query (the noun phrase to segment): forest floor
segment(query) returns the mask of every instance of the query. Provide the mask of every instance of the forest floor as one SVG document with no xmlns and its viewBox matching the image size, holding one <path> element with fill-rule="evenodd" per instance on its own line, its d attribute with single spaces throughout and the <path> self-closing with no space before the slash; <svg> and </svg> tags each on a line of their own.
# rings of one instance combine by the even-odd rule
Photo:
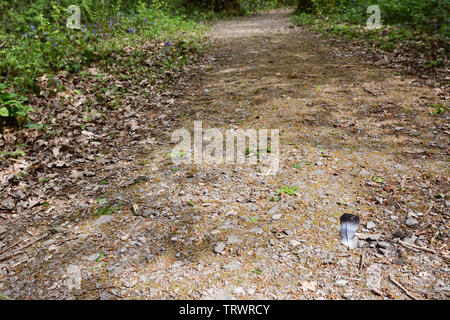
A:
<svg viewBox="0 0 450 320">
<path fill-rule="evenodd" d="M 218 22 L 210 32 L 211 47 L 169 104 L 156 109 L 139 109 L 131 125 L 134 143 L 114 147 L 106 158 L 89 169 L 59 168 L 60 174 L 83 179 L 76 189 L 60 190 L 71 196 L 65 199 L 53 198 L 49 206 L 27 218 L 1 216 L 0 235 L 4 244 L 0 249 L 0 292 L 15 299 L 375 299 L 448 299 L 450 293 L 448 231 L 449 222 L 448 173 L 449 112 L 432 114 L 437 105 L 447 105 L 449 96 L 422 83 L 416 77 L 403 75 L 392 69 L 380 68 L 356 53 L 347 51 L 344 45 L 336 45 L 304 28 L 291 27 L 286 9 Z M 263 165 L 175 164 L 167 157 L 174 145 L 170 140 L 173 131 L 180 128 L 192 129 L 194 120 L 202 121 L 204 128 L 280 129 L 280 169 L 274 174 L 265 174 Z M 342 245 L 339 236 L 339 217 L 344 213 L 358 214 L 361 218 L 358 247 L 351 251 Z M 150 124 L 152 129 L 147 135 L 140 134 L 139 127 Z M 92 142 L 97 138 L 86 132 L 85 139 Z M 138 102 L 140 92 L 136 91 L 129 94 Z M 276 192 L 284 187 L 292 195 Z M 108 186 L 93 181 L 109 181 Z"/>
</svg>

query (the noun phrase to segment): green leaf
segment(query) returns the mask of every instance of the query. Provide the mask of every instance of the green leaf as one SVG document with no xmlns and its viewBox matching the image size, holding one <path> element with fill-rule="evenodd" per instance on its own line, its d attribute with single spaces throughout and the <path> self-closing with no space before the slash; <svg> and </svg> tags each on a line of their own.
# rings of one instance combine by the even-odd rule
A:
<svg viewBox="0 0 450 320">
<path fill-rule="evenodd" d="M 1 107 L 0 110 L 0 116 L 5 117 L 9 117 L 9 112 L 7 108 L 5 107 Z"/>
<path fill-rule="evenodd" d="M 382 183 L 383 181 L 383 179 L 382 178 L 378 176 L 374 176 L 372 179 L 372 181 L 379 183 Z"/>
</svg>

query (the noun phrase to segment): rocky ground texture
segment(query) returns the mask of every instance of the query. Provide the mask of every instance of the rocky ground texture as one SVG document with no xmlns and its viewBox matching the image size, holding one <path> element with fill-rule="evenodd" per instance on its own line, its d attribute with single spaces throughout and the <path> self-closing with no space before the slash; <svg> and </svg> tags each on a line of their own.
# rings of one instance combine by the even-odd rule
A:
<svg viewBox="0 0 450 320">
<path fill-rule="evenodd" d="M 11 215 L 3 212 L 0 224 L 0 292 L 14 299 L 446 299 L 450 295 L 448 238 L 449 212 L 448 188 L 449 134 L 448 113 L 432 114 L 434 104 L 447 105 L 448 96 L 422 83 L 412 76 L 405 76 L 391 69 L 381 68 L 340 46 L 332 46 L 324 39 L 306 29 L 290 27 L 288 10 L 267 13 L 215 23 L 210 34 L 211 47 L 200 65 L 192 73 L 186 84 L 169 104 L 162 97 L 159 109 L 139 110 L 128 130 L 134 142 L 128 145 L 113 145 L 110 153 L 96 162 L 94 169 L 59 167 L 60 174 L 74 178 L 84 176 L 77 188 L 57 190 L 67 196 L 54 196 L 48 204 Z M 192 129 L 194 120 L 201 120 L 204 128 L 280 129 L 280 169 L 274 174 L 267 174 L 263 161 L 254 164 L 175 164 L 166 156 L 174 146 L 170 139 L 172 132 L 180 128 Z M 358 214 L 361 218 L 358 247 L 351 251 L 341 244 L 339 236 L 339 217 L 344 213 Z M 11 201 L 20 196 L 17 187 L 9 190 Z M 96 136 L 85 131 L 86 141 L 95 144 Z M 139 101 L 139 91 L 129 94 Z"/>
</svg>

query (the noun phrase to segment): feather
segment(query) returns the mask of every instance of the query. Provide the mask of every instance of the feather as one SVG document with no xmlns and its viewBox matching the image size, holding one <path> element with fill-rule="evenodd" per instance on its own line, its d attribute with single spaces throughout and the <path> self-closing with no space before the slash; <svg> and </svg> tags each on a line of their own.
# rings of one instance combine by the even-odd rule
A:
<svg viewBox="0 0 450 320">
<path fill-rule="evenodd" d="M 341 239 L 344 245 L 351 249 L 355 248 L 357 244 L 357 240 L 355 236 L 356 230 L 358 229 L 360 221 L 359 217 L 356 215 L 344 213 L 340 218 L 341 225 L 340 234 Z"/>
</svg>

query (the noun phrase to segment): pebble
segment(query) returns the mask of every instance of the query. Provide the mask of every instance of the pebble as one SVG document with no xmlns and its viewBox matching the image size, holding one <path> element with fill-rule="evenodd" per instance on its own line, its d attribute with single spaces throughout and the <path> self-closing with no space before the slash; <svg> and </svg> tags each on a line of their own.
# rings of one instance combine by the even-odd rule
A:
<svg viewBox="0 0 450 320">
<path fill-rule="evenodd" d="M 273 220 L 277 220 L 281 218 L 282 216 L 282 214 L 277 214 L 273 216 L 272 217 Z"/>
<path fill-rule="evenodd" d="M 406 225 L 411 228 L 413 228 L 417 226 L 418 226 L 419 223 L 418 222 L 415 218 L 408 218 L 406 221 Z"/>
<path fill-rule="evenodd" d="M 224 251 L 226 245 L 222 242 L 220 242 L 215 246 L 214 251 L 215 253 L 220 254 Z"/>
<path fill-rule="evenodd" d="M 347 286 L 347 281 L 345 280 L 341 280 L 343 279 L 335 281 L 335 285 L 341 287 L 345 286 L 346 284 Z"/>
<path fill-rule="evenodd" d="M 276 205 L 270 209 L 267 213 L 268 215 L 272 215 L 278 212 L 280 208 L 280 206 L 278 205 Z"/>
<path fill-rule="evenodd" d="M 300 244 L 300 242 L 296 240 L 293 239 L 289 241 L 289 244 L 294 247 L 295 247 Z"/>
<path fill-rule="evenodd" d="M 227 240 L 227 244 L 229 245 L 234 244 L 239 244 L 243 242 L 243 241 L 242 237 L 241 237 L 237 235 L 232 235 L 228 236 Z"/>
<path fill-rule="evenodd" d="M 239 261 L 235 260 L 232 261 L 227 264 L 223 266 L 223 269 L 228 270 L 236 270 L 241 268 L 241 263 Z"/>
<path fill-rule="evenodd" d="M 113 295 L 108 292 L 103 292 L 101 293 L 100 294 L 100 300 L 111 300 L 115 297 Z"/>
<path fill-rule="evenodd" d="M 238 296 L 243 296 L 245 294 L 245 290 L 241 287 L 237 287 L 233 290 L 233 294 L 237 295 Z"/>
<path fill-rule="evenodd" d="M 354 299 L 353 298 L 353 296 L 351 292 L 348 292 L 344 293 L 342 297 L 348 300 Z"/>
<path fill-rule="evenodd" d="M 91 255 L 85 258 L 85 259 L 89 261 L 93 261 L 98 260 L 96 259 L 100 256 L 99 255 L 98 253 L 95 253 Z"/>
<path fill-rule="evenodd" d="M 370 221 L 371 222 L 367 222 L 366 227 L 368 229 L 372 229 L 376 228 L 376 224 L 375 223 Z"/>
<path fill-rule="evenodd" d="M 255 227 L 249 231 L 252 232 L 258 235 L 262 234 L 263 233 L 263 229 L 260 227 Z"/>
<path fill-rule="evenodd" d="M 93 222 L 93 225 L 97 226 L 105 223 L 109 222 L 114 219 L 114 216 L 110 215 L 103 215 L 98 218 L 98 219 Z"/>
</svg>

